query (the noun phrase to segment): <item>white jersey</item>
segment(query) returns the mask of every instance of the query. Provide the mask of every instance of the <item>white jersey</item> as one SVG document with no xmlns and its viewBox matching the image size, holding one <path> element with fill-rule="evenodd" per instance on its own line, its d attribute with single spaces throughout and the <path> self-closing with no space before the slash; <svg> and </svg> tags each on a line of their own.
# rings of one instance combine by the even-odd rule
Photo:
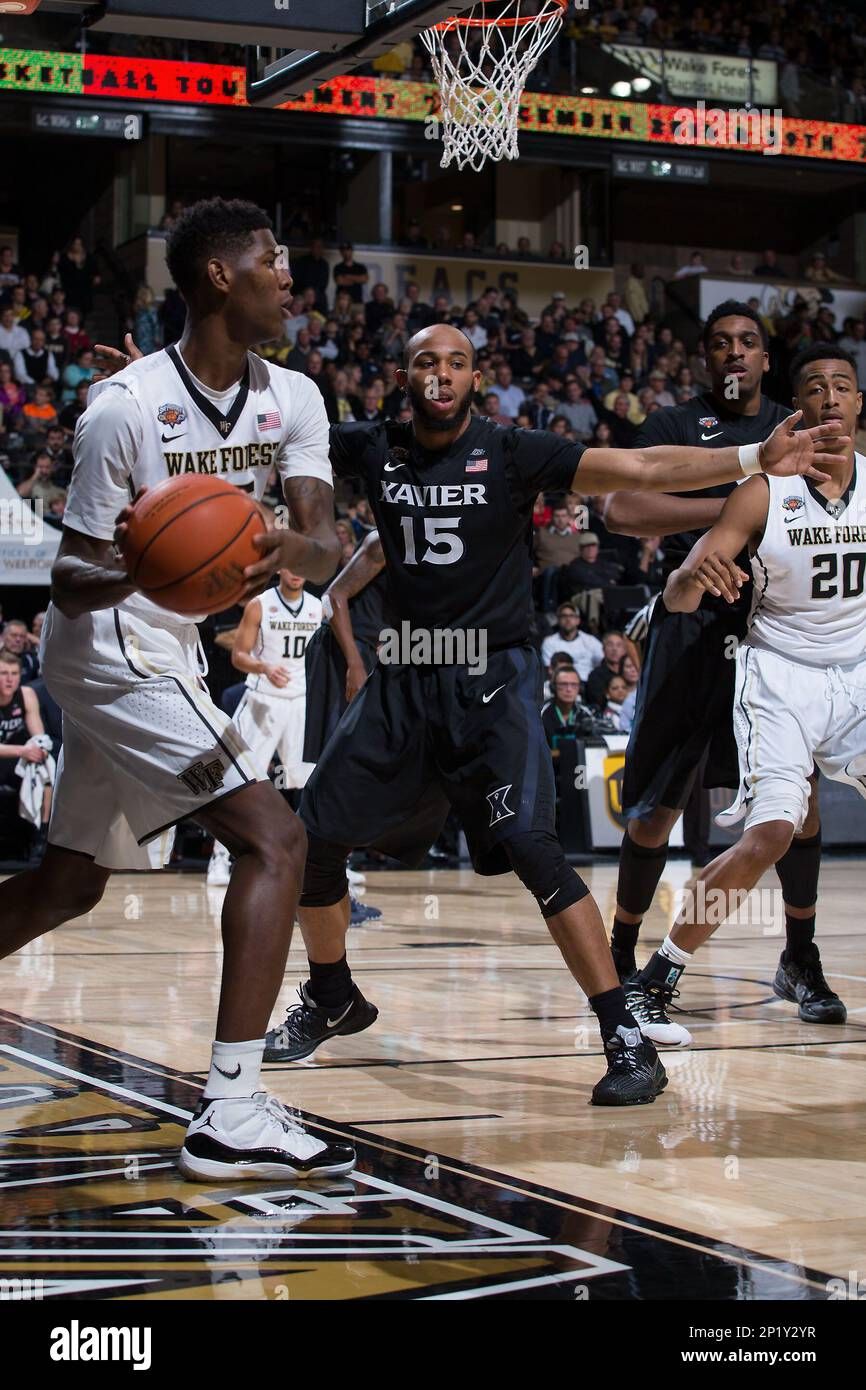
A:
<svg viewBox="0 0 866 1390">
<path fill-rule="evenodd" d="M 225 392 L 216 393 L 191 375 L 175 345 L 131 363 L 90 396 L 88 407 L 77 423 L 73 448 L 75 462 L 63 520 L 65 525 L 101 540 L 112 540 L 116 515 L 141 486 L 153 487 L 171 477 L 200 472 L 223 478 L 261 499 L 273 466 L 281 479 L 307 475 L 332 484 L 327 420 L 321 395 L 312 380 L 248 353 L 245 377 Z M 136 592 L 118 606 L 137 612 L 156 626 L 196 621 L 169 613 Z"/>
<path fill-rule="evenodd" d="M 752 560 L 754 587 L 748 637 L 750 645 L 777 653 L 793 661 L 814 667 L 853 666 L 862 661 L 866 650 L 866 457 L 857 453 L 851 483 L 846 495 L 834 501 L 827 500 L 804 478 L 766 476 L 769 487 L 769 508 L 764 535 Z"/>
<path fill-rule="evenodd" d="M 278 589 L 269 589 L 256 601 L 261 604 L 262 614 L 257 640 L 251 655 L 269 665 L 281 665 L 289 671 L 289 683 L 284 687 L 278 688 L 269 681 L 266 675 L 250 673 L 246 678 L 246 684 L 249 689 L 269 696 L 287 698 L 304 697 L 306 692 L 305 671 L 305 654 L 307 643 L 322 622 L 322 601 L 304 591 L 297 602 L 291 604 Z"/>
</svg>

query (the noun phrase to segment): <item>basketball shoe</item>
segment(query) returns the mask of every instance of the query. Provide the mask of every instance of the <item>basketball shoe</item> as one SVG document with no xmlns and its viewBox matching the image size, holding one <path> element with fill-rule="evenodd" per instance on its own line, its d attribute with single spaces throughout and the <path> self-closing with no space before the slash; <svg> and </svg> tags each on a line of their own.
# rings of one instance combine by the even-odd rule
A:
<svg viewBox="0 0 866 1390">
<path fill-rule="evenodd" d="M 637 976 L 625 981 L 624 986 L 627 1006 L 638 1024 L 643 1035 L 654 1043 L 669 1046 L 688 1046 L 692 1041 L 692 1037 L 688 1030 L 668 1017 L 667 1010 L 672 1000 L 679 992 L 670 986 L 655 981 L 646 982 Z"/>
<path fill-rule="evenodd" d="M 308 985 L 302 984 L 298 991 L 301 1004 L 288 1008 L 285 1023 L 267 1032 L 263 1058 L 265 1062 L 289 1062 L 309 1056 L 323 1043 L 337 1036 L 354 1034 L 371 1026 L 378 1016 L 378 1009 L 364 998 L 354 983 L 349 1003 L 330 1011 L 316 1004 L 309 992 Z"/>
<path fill-rule="evenodd" d="M 620 1024 L 614 1033 L 603 1039 L 607 1061 L 607 1073 L 593 1088 L 592 1103 L 596 1105 L 620 1106 L 651 1103 L 668 1084 L 667 1074 L 652 1043 L 646 1040 L 638 1029 L 628 1029 Z"/>
<path fill-rule="evenodd" d="M 207 883 L 212 886 L 227 886 L 230 880 L 231 868 L 231 859 L 228 849 L 215 839 L 212 853 L 207 870 Z"/>
<path fill-rule="evenodd" d="M 353 869 L 347 863 L 346 870 L 346 874 L 350 887 L 359 887 L 366 885 L 366 877 L 364 873 Z"/>
<path fill-rule="evenodd" d="M 371 922 L 382 920 L 382 910 L 374 906 L 362 902 L 350 892 L 350 927 L 356 927 Z"/>
<path fill-rule="evenodd" d="M 773 984 L 773 992 L 777 997 L 798 1004 L 798 1014 L 802 1021 L 821 1024 L 845 1024 L 847 1017 L 846 1006 L 830 988 L 825 979 L 817 945 L 812 941 L 801 955 L 795 956 L 785 950 L 782 954 Z"/>
<path fill-rule="evenodd" d="M 206 1181 L 295 1177 L 348 1173 L 355 1165 L 355 1151 L 351 1144 L 322 1141 L 308 1133 L 280 1101 L 264 1092 L 258 1092 L 249 1097 L 218 1099 L 202 1098 L 187 1130 L 179 1161 L 180 1170 L 187 1179 Z"/>
</svg>

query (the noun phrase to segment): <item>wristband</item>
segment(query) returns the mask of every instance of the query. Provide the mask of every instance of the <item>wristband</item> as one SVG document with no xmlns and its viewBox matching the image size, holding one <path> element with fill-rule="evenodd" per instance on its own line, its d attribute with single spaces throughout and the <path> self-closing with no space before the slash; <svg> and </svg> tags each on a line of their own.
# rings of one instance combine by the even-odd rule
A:
<svg viewBox="0 0 866 1390">
<path fill-rule="evenodd" d="M 762 471 L 759 459 L 760 444 L 747 444 L 739 447 L 738 453 L 739 463 L 744 476 L 751 476 Z"/>
</svg>

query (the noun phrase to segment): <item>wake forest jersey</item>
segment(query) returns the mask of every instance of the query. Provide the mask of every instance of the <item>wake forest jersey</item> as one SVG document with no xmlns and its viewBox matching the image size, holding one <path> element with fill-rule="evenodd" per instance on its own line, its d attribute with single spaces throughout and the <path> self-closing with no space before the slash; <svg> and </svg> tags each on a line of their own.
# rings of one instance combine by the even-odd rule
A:
<svg viewBox="0 0 866 1390">
<path fill-rule="evenodd" d="M 770 491 L 765 532 L 752 559 L 754 587 L 748 637 L 750 645 L 770 649 L 796 662 L 824 669 L 832 665 L 848 666 L 861 662 L 866 654 L 866 457 L 857 453 L 850 485 L 844 496 L 831 501 L 824 497 L 809 478 L 765 476 Z"/>
<path fill-rule="evenodd" d="M 206 474 L 223 479 L 261 499 L 273 467 L 282 481 L 295 476 L 310 476 L 332 483 L 328 454 L 328 424 L 321 395 L 311 380 L 248 353 L 244 376 L 226 392 L 213 392 L 189 373 L 175 344 L 136 361 L 91 392 L 87 409 L 77 423 L 73 448 L 75 462 L 64 515 L 64 525 L 105 541 L 113 538 L 116 515 L 139 488 L 190 474 Z M 135 611 L 157 625 L 195 621 L 168 613 L 137 592 L 118 606 Z"/>
<path fill-rule="evenodd" d="M 335 475 L 363 479 L 385 553 L 390 597 L 399 620 L 421 629 L 484 630 L 488 651 L 528 642 L 531 608 L 531 512 L 537 492 L 570 490 L 583 448 L 550 433 L 498 426 L 485 418 L 474 417 L 458 439 L 442 451 L 426 451 L 416 443 L 411 425 L 392 421 L 338 425 L 331 428 L 331 460 Z"/>
<path fill-rule="evenodd" d="M 644 448 L 666 444 L 708 448 L 718 448 L 763 442 L 791 411 L 762 395 L 759 413 L 751 416 L 735 415 L 708 394 L 703 394 L 682 405 L 659 410 L 649 414 L 638 432 L 635 447 Z M 683 563 L 693 546 L 705 531 L 698 530 L 667 536 L 663 542 L 665 560 L 664 571 L 666 576 Z M 739 598 L 733 606 L 711 595 L 704 595 L 701 606 L 738 614 L 744 621 L 751 599 L 751 591 L 745 584 Z M 698 491 L 674 494 L 692 499 L 728 496 L 738 484 L 734 482 L 712 486 Z M 740 556 L 741 569 L 749 573 L 748 554 Z"/>
<path fill-rule="evenodd" d="M 249 689 L 277 698 L 294 698 L 306 694 L 305 655 L 307 642 L 322 622 L 322 602 L 304 591 L 294 604 L 276 588 L 271 588 L 258 598 L 262 615 L 257 640 L 251 655 L 269 665 L 281 665 L 289 671 L 289 683 L 284 687 L 275 687 L 265 675 L 249 673 L 246 678 L 246 684 Z"/>
</svg>

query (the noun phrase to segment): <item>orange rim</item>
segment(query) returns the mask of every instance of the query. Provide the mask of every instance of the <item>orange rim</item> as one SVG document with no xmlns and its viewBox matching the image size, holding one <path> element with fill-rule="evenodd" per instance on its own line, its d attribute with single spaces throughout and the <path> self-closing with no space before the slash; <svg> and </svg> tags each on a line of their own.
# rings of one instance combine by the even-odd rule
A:
<svg viewBox="0 0 866 1390">
<path fill-rule="evenodd" d="M 538 15 L 528 15 L 523 17 L 509 18 L 494 17 L 486 18 L 466 18 L 454 16 L 431 26 L 432 30 L 442 32 L 452 30 L 459 27 L 491 27 L 514 28 L 539 22 L 543 17 Z M 568 0 L 555 0 L 564 14 L 568 6 Z"/>
</svg>

